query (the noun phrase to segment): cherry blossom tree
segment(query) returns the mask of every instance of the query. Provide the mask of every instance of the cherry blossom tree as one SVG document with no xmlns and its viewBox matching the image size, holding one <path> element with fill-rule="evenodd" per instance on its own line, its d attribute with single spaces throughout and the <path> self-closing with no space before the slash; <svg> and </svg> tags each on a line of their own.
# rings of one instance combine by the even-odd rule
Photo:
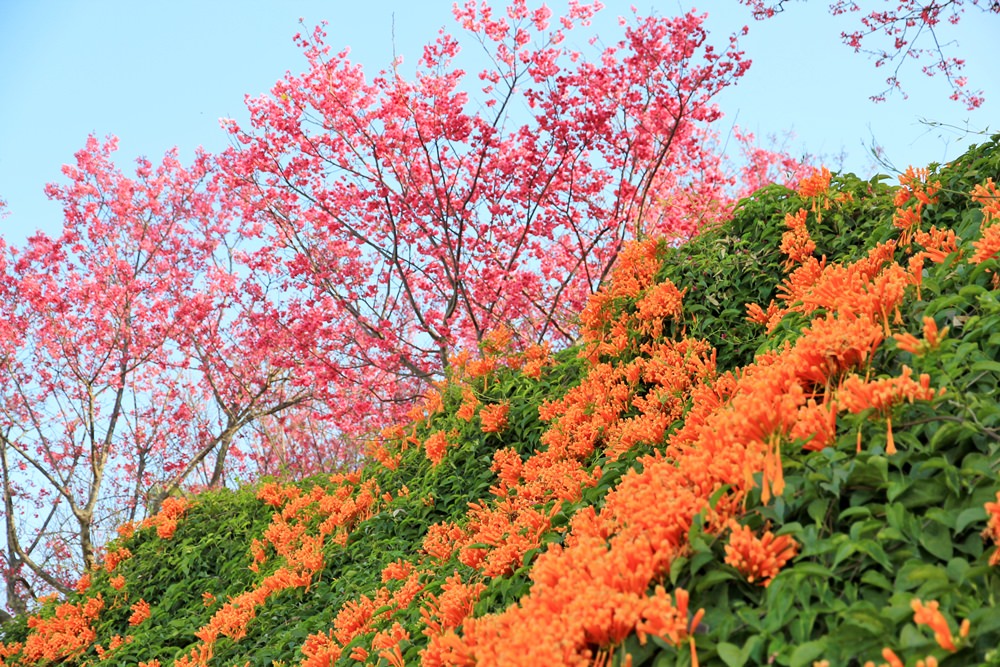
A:
<svg viewBox="0 0 1000 667">
<path fill-rule="evenodd" d="M 225 244 L 227 218 L 209 177 L 207 156 L 200 155 L 192 167 L 183 167 L 172 152 L 157 166 L 139 159 L 134 177 L 126 177 L 110 162 L 116 141 L 99 142 L 92 137 L 64 172 L 69 184 L 49 187 L 49 195 L 64 204 L 65 225 L 59 238 L 36 234 L 20 249 L 0 244 L 0 479 L 3 491 L 4 548 L 2 562 L 8 608 L 19 614 L 43 591 L 65 591 L 84 569 L 92 567 L 110 528 L 141 516 L 182 485 L 220 486 L 251 452 L 237 446 L 247 426 L 258 419 L 305 406 L 310 396 L 307 386 L 293 382 L 291 367 L 274 365 L 268 347 L 284 345 L 283 334 L 266 325 L 254 296 L 225 263 L 230 251 Z"/>
<path fill-rule="evenodd" d="M 485 333 L 501 324 L 513 326 L 525 342 L 570 343 L 576 338 L 576 312 L 605 279 L 625 239 L 657 233 L 679 240 L 726 216 L 737 196 L 734 167 L 722 157 L 713 124 L 722 116 L 712 99 L 749 67 L 734 35 L 713 46 L 698 13 L 669 18 L 632 16 L 620 41 L 585 54 L 567 47 L 567 32 L 588 25 L 601 4 L 571 3 L 567 14 L 555 20 L 548 8 L 516 0 L 502 13 L 475 1 L 454 8 L 454 16 L 486 66 L 472 78 L 459 66 L 460 41 L 444 32 L 424 50 L 411 78 L 404 77 L 402 61 L 370 78 L 344 52 L 332 53 L 321 27 L 296 37 L 308 61 L 306 72 L 279 80 L 269 95 L 249 100 L 250 126 L 228 121 L 234 147 L 220 158 L 223 186 L 237 198 L 242 234 L 260 245 L 243 258 L 250 270 L 283 286 L 284 312 L 295 313 L 294 338 L 321 355 L 301 360 L 348 423 L 367 424 L 358 416 L 388 406 L 404 407 L 444 370 L 456 349 L 474 347 Z M 757 149 L 760 168 L 784 167 L 788 178 L 802 165 Z"/>
<path fill-rule="evenodd" d="M 893 3 L 874 3 L 877 7 L 868 6 L 860 0 L 835 0 L 829 4 L 831 15 L 857 14 L 861 28 L 840 33 L 844 43 L 858 53 L 865 53 L 872 57 L 877 68 L 885 67 L 892 72 L 886 76 L 886 89 L 872 96 L 874 101 L 884 101 L 889 93 L 897 91 L 906 96 L 899 78 L 901 66 L 909 60 L 923 61 L 922 72 L 928 76 L 942 75 L 951 91 L 950 99 L 961 102 L 970 110 L 978 108 L 985 100 L 983 90 L 969 88 L 967 79 L 962 73 L 966 60 L 950 53 L 955 44 L 941 39 L 941 24 L 955 25 L 961 21 L 967 7 L 981 13 L 1000 14 L 1000 3 L 996 0 L 898 0 Z M 770 18 L 785 10 L 786 0 L 739 0 L 753 10 L 754 17 L 760 20 Z"/>
</svg>

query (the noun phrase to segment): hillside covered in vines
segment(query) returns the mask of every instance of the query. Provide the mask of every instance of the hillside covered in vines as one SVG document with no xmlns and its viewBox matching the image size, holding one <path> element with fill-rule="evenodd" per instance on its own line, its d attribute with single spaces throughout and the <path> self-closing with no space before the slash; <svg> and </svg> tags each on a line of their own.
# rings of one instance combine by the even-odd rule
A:
<svg viewBox="0 0 1000 667">
<path fill-rule="evenodd" d="M 97 569 L 83 576 L 74 594 L 3 626 L 0 665 L 218 666 L 444 665 L 876 665 L 999 664 L 1000 412 L 1000 134 L 948 165 L 906 170 L 897 183 L 817 171 L 793 190 L 771 185 L 742 201 L 732 219 L 680 246 L 649 237 L 625 248 L 610 281 L 581 312 L 582 341 L 565 351 L 521 344 L 517 330 L 495 330 L 479 351 L 453 360 L 447 381 L 373 441 L 363 468 L 294 482 L 271 480 L 243 488 L 168 498 L 157 516 L 120 527 Z"/>
</svg>

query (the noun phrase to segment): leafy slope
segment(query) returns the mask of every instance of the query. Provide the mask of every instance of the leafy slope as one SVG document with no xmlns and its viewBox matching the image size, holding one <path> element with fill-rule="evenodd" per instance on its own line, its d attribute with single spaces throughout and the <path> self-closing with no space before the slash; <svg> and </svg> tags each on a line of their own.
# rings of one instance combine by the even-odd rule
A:
<svg viewBox="0 0 1000 667">
<path fill-rule="evenodd" d="M 411 413 L 411 423 L 386 429 L 367 466 L 356 473 L 169 500 L 160 515 L 138 527 L 123 527 L 99 571 L 87 575 L 72 599 L 47 601 L 38 615 L 5 626 L 2 664 L 213 665 L 550 665 L 563 664 L 700 665 L 1000 664 L 995 541 L 999 538 L 1000 356 L 999 223 L 1000 135 L 941 170 L 905 174 L 901 187 L 818 173 L 794 192 L 772 186 L 744 202 L 733 221 L 677 249 L 651 240 L 632 245 L 621 257 L 611 284 L 580 315 L 586 337 L 579 348 L 552 355 L 538 347 L 521 351 L 500 331 L 487 342 L 480 358 L 458 361 L 450 381 Z"/>
</svg>

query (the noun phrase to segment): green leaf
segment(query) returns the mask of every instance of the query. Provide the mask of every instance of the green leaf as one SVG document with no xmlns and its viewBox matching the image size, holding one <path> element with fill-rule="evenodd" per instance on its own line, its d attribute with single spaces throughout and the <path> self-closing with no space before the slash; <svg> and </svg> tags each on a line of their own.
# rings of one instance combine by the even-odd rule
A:
<svg viewBox="0 0 1000 667">
<path fill-rule="evenodd" d="M 739 647 L 733 644 L 725 642 L 720 642 L 716 648 L 719 656 L 728 667 L 741 667 L 746 663 L 746 658 Z"/>
<path fill-rule="evenodd" d="M 972 524 L 985 524 L 987 517 L 987 513 L 984 506 L 975 506 L 961 511 L 957 516 L 954 526 L 955 532 L 959 533 Z"/>
<path fill-rule="evenodd" d="M 919 543 L 929 552 L 941 560 L 947 561 L 952 558 L 954 552 L 951 533 L 947 528 L 936 523 L 929 523 L 924 529 L 919 537 Z"/>
<path fill-rule="evenodd" d="M 792 653 L 789 663 L 790 667 L 803 667 L 811 664 L 822 656 L 827 649 L 827 640 L 814 640 L 798 646 Z"/>
</svg>

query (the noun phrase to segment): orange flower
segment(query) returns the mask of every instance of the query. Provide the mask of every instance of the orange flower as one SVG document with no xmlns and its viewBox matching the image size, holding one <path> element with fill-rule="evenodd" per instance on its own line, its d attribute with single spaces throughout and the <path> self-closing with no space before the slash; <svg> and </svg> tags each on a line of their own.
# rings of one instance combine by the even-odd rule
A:
<svg viewBox="0 0 1000 667">
<path fill-rule="evenodd" d="M 429 637 L 438 636 L 449 630 L 457 629 L 473 611 L 475 604 L 486 587 L 483 583 L 469 584 L 464 584 L 456 571 L 452 576 L 448 577 L 442 587 L 441 595 L 427 594 L 427 604 L 421 608 L 420 614 L 425 626 L 424 634 Z"/>
<path fill-rule="evenodd" d="M 161 509 L 157 516 L 174 520 L 180 518 L 186 511 L 190 505 L 189 501 L 183 497 L 168 497 L 162 501 Z"/>
<path fill-rule="evenodd" d="M 795 214 L 787 214 L 785 218 L 785 224 L 790 229 L 783 234 L 780 247 L 781 252 L 789 257 L 785 264 L 786 269 L 795 264 L 800 264 L 813 254 L 812 253 L 817 249 L 806 228 L 806 219 L 809 212 L 805 209 L 801 209 Z"/>
<path fill-rule="evenodd" d="M 125 587 L 126 582 L 124 576 L 120 575 L 115 576 L 110 578 L 109 582 L 112 587 L 116 590 L 120 590 Z"/>
<path fill-rule="evenodd" d="M 279 507 L 284 504 L 287 500 L 297 497 L 302 492 L 299 488 L 293 485 L 282 485 L 275 483 L 265 483 L 260 489 L 257 494 L 258 499 L 273 507 Z"/>
<path fill-rule="evenodd" d="M 120 525 L 115 529 L 120 538 L 126 539 L 130 537 L 134 534 L 136 527 L 135 522 L 129 521 Z"/>
<path fill-rule="evenodd" d="M 499 326 L 485 334 L 482 339 L 481 346 L 484 352 L 488 354 L 498 354 L 506 352 L 510 348 L 513 337 L 513 330 L 508 326 Z"/>
<path fill-rule="evenodd" d="M 480 410 L 481 430 L 485 433 L 501 433 L 507 426 L 507 420 L 509 409 L 509 404 L 505 403 L 499 403 L 485 406 Z"/>
<path fill-rule="evenodd" d="M 509 489 L 516 486 L 522 477 L 523 463 L 519 454 L 511 448 L 498 449 L 494 454 L 491 470 L 497 473 L 502 486 L 490 490 L 499 497 L 506 496 Z"/>
<path fill-rule="evenodd" d="M 896 205 L 900 206 L 905 203 L 911 198 L 916 198 L 921 205 L 937 203 L 936 193 L 942 188 L 940 181 L 929 181 L 929 170 L 925 168 L 914 168 L 910 166 L 898 177 L 901 187 L 896 197 Z"/>
<path fill-rule="evenodd" d="M 954 229 L 938 229 L 935 225 L 927 232 L 917 230 L 913 239 L 925 249 L 922 253 L 918 253 L 918 256 L 925 256 L 935 263 L 942 263 L 950 254 L 958 251 L 958 238 Z"/>
<path fill-rule="evenodd" d="M 435 431 L 424 443 L 424 448 L 426 456 L 432 463 L 435 467 L 442 462 L 449 445 L 446 435 L 443 431 Z"/>
<path fill-rule="evenodd" d="M 308 636 L 303 644 L 301 650 L 306 659 L 301 663 L 302 667 L 328 667 L 338 661 L 341 656 L 342 648 L 332 637 L 332 631 L 325 633 L 317 633 Z"/>
<path fill-rule="evenodd" d="M 757 304 L 746 304 L 747 314 L 747 321 L 754 322 L 765 326 L 768 333 L 773 332 L 786 312 L 772 300 L 769 304 L 766 311 Z"/>
<path fill-rule="evenodd" d="M 978 264 L 985 261 L 992 259 L 1000 255 L 1000 225 L 991 225 L 983 230 L 981 238 L 972 244 L 976 251 L 969 261 L 974 264 Z"/>
<path fill-rule="evenodd" d="M 757 538 L 748 526 L 740 526 L 734 522 L 729 542 L 725 548 L 726 555 L 725 562 L 738 570 L 747 578 L 748 582 L 767 587 L 783 566 L 797 554 L 798 544 L 788 535 L 776 536 L 770 531 L 766 531 L 762 538 Z"/>
<path fill-rule="evenodd" d="M 953 652 L 957 651 L 950 628 L 944 616 L 939 610 L 939 602 L 930 600 L 926 605 L 918 599 L 913 599 L 910 604 L 914 612 L 914 622 L 918 625 L 927 625 L 934 633 L 935 639 L 943 649 Z"/>
<path fill-rule="evenodd" d="M 497 358 L 492 356 L 487 356 L 481 359 L 468 361 L 465 367 L 466 374 L 472 378 L 478 378 L 487 375 L 495 370 L 497 366 Z"/>
<path fill-rule="evenodd" d="M 415 570 L 413 564 L 402 559 L 398 559 L 385 567 L 382 572 L 381 578 L 383 583 L 395 580 L 403 581 Z"/>
<path fill-rule="evenodd" d="M 83 594 L 91 585 L 91 575 L 89 572 L 81 576 L 74 587 L 77 592 Z"/>
<path fill-rule="evenodd" d="M 888 663 L 888 667 L 905 667 L 903 662 L 895 653 L 895 652 L 888 648 L 884 648 L 882 652 L 882 656 Z"/>
<path fill-rule="evenodd" d="M 891 417 L 892 408 L 906 401 L 912 403 L 917 400 L 930 401 L 940 393 L 930 387 L 930 376 L 922 373 L 918 381 L 912 380 L 912 370 L 904 364 L 900 377 L 866 381 L 855 375 L 848 376 L 841 384 L 837 394 L 838 401 L 849 411 L 856 414 L 871 408 L 887 419 L 887 436 L 886 453 L 891 455 L 896 453 L 892 432 Z"/>
<path fill-rule="evenodd" d="M 465 421 L 470 421 L 475 415 L 476 409 L 479 403 L 472 388 L 466 385 L 462 390 L 462 397 L 463 401 L 456 413 L 456 417 Z"/>
<path fill-rule="evenodd" d="M 176 519 L 168 519 L 164 518 L 159 521 L 157 525 L 157 534 L 162 539 L 170 539 L 174 534 L 178 526 L 178 523 Z"/>
<path fill-rule="evenodd" d="M 149 618 L 151 614 L 149 604 L 142 599 L 141 599 L 130 607 L 132 613 L 129 619 L 129 624 L 133 626 L 137 626 Z"/>
<path fill-rule="evenodd" d="M 525 352 L 525 362 L 521 372 L 526 376 L 535 379 L 539 379 L 543 368 L 551 364 L 552 361 L 550 356 L 551 348 L 550 343 L 546 342 L 545 343 L 533 345 Z"/>
<path fill-rule="evenodd" d="M 423 551 L 432 557 L 442 562 L 447 561 L 451 556 L 455 548 L 455 542 L 464 538 L 464 532 L 453 523 L 439 523 L 431 525 L 428 529 L 422 545 Z"/>
<path fill-rule="evenodd" d="M 936 323 L 933 318 L 925 316 L 923 319 L 923 339 L 918 339 L 913 334 L 907 333 L 895 334 L 894 337 L 897 342 L 897 347 L 902 350 L 909 352 L 917 356 L 921 356 L 930 350 L 937 349 L 940 345 L 941 341 L 948 332 L 949 326 L 939 331 Z"/>
<path fill-rule="evenodd" d="M 798 194 L 803 197 L 816 197 L 825 194 L 829 189 L 831 177 L 831 173 L 825 166 L 820 169 L 815 170 L 809 175 L 800 180 L 797 189 Z"/>
<path fill-rule="evenodd" d="M 104 566 L 107 572 L 113 572 L 120 563 L 132 557 L 132 552 L 126 548 L 119 548 L 114 551 L 110 551 L 106 554 Z"/>
<path fill-rule="evenodd" d="M 997 187 L 991 176 L 983 184 L 977 185 L 973 188 L 971 194 L 974 201 L 981 204 L 984 218 L 983 225 L 989 225 L 996 220 L 1000 220 L 1000 191 Z"/>
<path fill-rule="evenodd" d="M 647 289 L 645 293 L 636 303 L 639 318 L 643 331 L 654 338 L 659 338 L 662 334 L 663 321 L 667 319 L 679 319 L 682 313 L 682 299 L 687 290 L 679 290 L 670 280 L 665 280 Z"/>
<path fill-rule="evenodd" d="M 895 212 L 893 218 L 893 225 L 897 228 L 902 230 L 901 240 L 904 245 L 908 244 L 911 237 L 919 231 L 921 221 L 922 207 L 919 205 L 914 207 L 898 208 Z"/>
</svg>

